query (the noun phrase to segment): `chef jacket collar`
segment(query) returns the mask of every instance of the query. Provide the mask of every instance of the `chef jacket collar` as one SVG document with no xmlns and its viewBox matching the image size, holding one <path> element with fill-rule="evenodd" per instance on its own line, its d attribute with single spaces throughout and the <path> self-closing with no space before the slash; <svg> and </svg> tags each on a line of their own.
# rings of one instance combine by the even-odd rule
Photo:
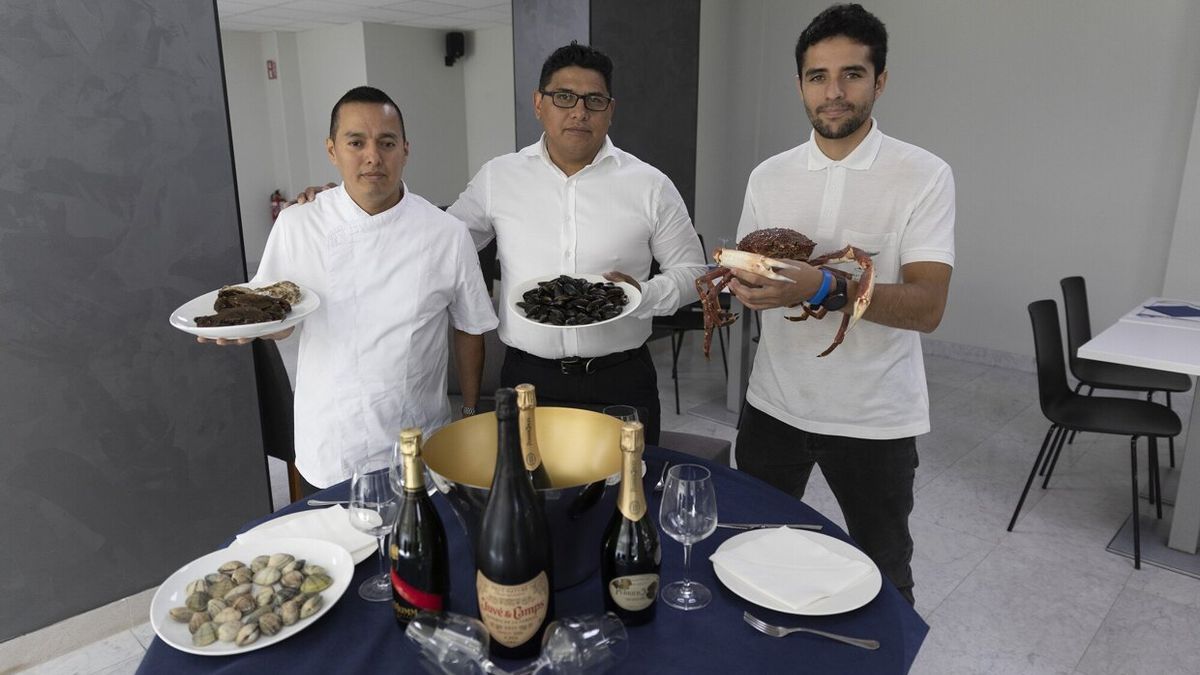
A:
<svg viewBox="0 0 1200 675">
<path fill-rule="evenodd" d="M 810 134 L 808 166 L 809 171 L 817 171 L 833 166 L 840 166 L 853 170 L 866 170 L 870 169 L 879 151 L 882 141 L 883 135 L 876 120 L 872 117 L 870 121 L 872 126 L 868 134 L 858 146 L 844 159 L 837 161 L 831 159 L 822 152 L 816 142 L 816 135 L 815 130 Z"/>
</svg>

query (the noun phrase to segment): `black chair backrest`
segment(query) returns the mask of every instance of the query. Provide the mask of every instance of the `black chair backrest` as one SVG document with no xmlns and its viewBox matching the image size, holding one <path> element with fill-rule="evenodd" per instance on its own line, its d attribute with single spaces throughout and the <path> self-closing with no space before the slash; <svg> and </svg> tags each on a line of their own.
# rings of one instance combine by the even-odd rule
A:
<svg viewBox="0 0 1200 675">
<path fill-rule="evenodd" d="M 1063 347 L 1057 307 L 1054 300 L 1047 299 L 1030 303 L 1028 307 L 1034 335 L 1039 394 L 1039 399 L 1043 413 L 1053 421 L 1052 412 L 1058 403 L 1071 395 L 1066 376 L 1066 371 L 1063 356 Z"/>
<path fill-rule="evenodd" d="M 1077 366 L 1079 359 L 1076 353 L 1080 347 L 1091 339 L 1090 316 L 1085 281 L 1082 276 L 1064 277 L 1060 282 L 1063 294 L 1067 328 L 1068 362 L 1072 373 L 1079 380 Z"/>
<path fill-rule="evenodd" d="M 266 454 L 288 462 L 294 461 L 294 423 L 293 394 L 287 372 L 275 342 L 268 340 L 253 340 L 252 347 L 264 447 Z"/>
</svg>

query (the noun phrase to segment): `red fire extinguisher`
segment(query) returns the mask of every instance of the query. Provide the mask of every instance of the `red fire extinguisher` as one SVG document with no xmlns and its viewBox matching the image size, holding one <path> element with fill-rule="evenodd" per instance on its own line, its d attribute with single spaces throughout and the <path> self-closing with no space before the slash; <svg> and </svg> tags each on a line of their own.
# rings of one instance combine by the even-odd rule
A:
<svg viewBox="0 0 1200 675">
<path fill-rule="evenodd" d="M 272 220 L 274 221 L 280 214 L 286 201 L 279 190 L 275 190 L 270 197 Z"/>
</svg>

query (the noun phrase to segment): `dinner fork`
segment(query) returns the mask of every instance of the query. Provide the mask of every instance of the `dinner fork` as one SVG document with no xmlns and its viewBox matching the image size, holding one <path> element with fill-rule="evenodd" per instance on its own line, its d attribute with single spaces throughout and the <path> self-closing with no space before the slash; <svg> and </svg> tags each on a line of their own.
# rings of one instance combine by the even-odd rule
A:
<svg viewBox="0 0 1200 675">
<path fill-rule="evenodd" d="M 757 630 L 773 637 L 783 637 L 797 632 L 808 633 L 824 637 L 858 647 L 870 650 L 876 650 L 881 646 L 877 640 L 856 638 L 802 627 L 783 627 L 767 623 L 747 612 L 743 612 L 743 617 L 746 623 Z"/>
</svg>

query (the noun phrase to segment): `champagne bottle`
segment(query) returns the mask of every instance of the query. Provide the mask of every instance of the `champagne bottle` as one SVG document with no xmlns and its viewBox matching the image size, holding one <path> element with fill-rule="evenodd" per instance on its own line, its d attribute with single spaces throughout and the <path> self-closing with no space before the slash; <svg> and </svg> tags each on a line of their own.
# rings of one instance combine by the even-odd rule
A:
<svg viewBox="0 0 1200 675">
<path fill-rule="evenodd" d="M 391 577 L 394 614 L 402 629 L 421 610 L 437 612 L 444 611 L 449 597 L 449 563 L 447 541 L 442 522 L 426 490 L 424 476 L 424 463 L 421 457 L 421 443 L 422 433 L 419 428 L 406 428 L 400 432 L 400 453 L 403 464 L 404 486 L 400 497 L 399 514 L 390 539 Z"/>
<path fill-rule="evenodd" d="M 622 471 L 617 506 L 604 534 L 601 556 L 601 576 L 606 610 L 614 612 L 627 625 L 645 624 L 655 617 L 661 561 L 661 551 L 656 528 L 648 511 L 641 478 L 641 467 L 644 448 L 643 425 L 639 422 L 625 422 L 621 432 Z"/>
<path fill-rule="evenodd" d="M 491 635 L 491 653 L 493 657 L 526 658 L 538 654 L 544 630 L 554 615 L 552 552 L 549 529 L 542 506 L 523 460 L 515 389 L 502 388 L 496 391 L 496 415 L 498 423 L 498 455 L 488 501 L 484 510 L 475 554 L 476 572 L 476 592 L 481 619 Z"/>
<path fill-rule="evenodd" d="M 541 455 L 537 440 L 535 415 L 536 405 L 536 395 L 534 386 L 530 384 L 520 384 L 515 387 L 517 404 L 519 411 L 519 422 L 522 456 L 525 468 L 529 474 L 535 489 L 548 489 L 552 487 L 550 478 L 541 459 Z"/>
</svg>

